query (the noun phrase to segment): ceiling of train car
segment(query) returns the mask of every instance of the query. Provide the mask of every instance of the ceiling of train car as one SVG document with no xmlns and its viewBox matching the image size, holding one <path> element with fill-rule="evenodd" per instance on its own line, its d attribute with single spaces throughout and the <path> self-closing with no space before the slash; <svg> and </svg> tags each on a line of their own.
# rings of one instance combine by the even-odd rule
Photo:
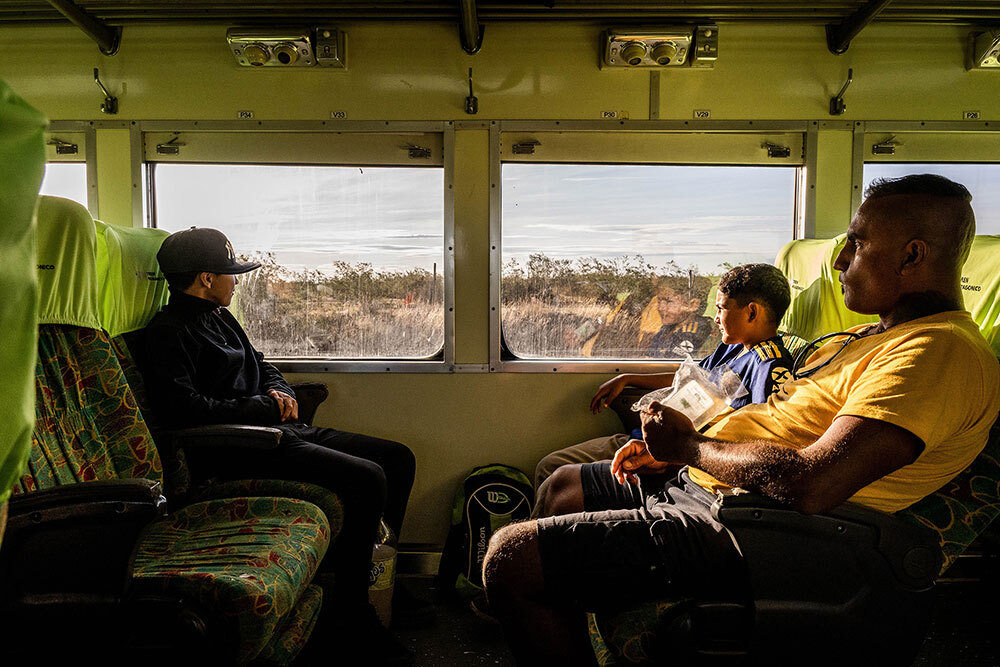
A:
<svg viewBox="0 0 1000 667">
<path fill-rule="evenodd" d="M 187 22 L 242 22 L 309 21 L 327 19 L 359 21 L 416 20 L 459 21 L 473 11 L 482 23 L 505 20 L 555 20 L 644 21 L 665 20 L 760 21 L 826 23 L 843 21 L 860 10 L 877 9 L 874 21 L 975 24 L 1000 22 L 1000 4 L 995 0 L 930 1 L 824 0 L 811 2 L 743 0 L 708 2 L 659 2 L 648 0 L 379 0 L 362 1 L 342 0 L 210 0 L 0 0 L 0 24 L 16 22 L 68 22 L 58 6 L 75 5 L 98 20 L 112 24 L 182 21 Z"/>
</svg>

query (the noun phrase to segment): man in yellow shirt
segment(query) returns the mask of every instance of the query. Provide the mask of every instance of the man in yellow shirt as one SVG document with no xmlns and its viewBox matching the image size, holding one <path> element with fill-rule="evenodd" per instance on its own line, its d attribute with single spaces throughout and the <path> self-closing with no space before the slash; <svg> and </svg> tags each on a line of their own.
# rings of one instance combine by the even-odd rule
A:
<svg viewBox="0 0 1000 667">
<path fill-rule="evenodd" d="M 960 274 L 976 229 L 967 189 L 940 176 L 915 175 L 874 183 L 848 229 L 847 241 L 836 262 L 848 309 L 879 316 L 878 324 L 856 327 L 825 342 L 769 401 L 723 415 L 701 435 L 683 415 L 655 403 L 642 414 L 644 441 L 632 441 L 618 451 L 611 465 L 581 465 L 579 484 L 566 484 L 545 508 L 552 516 L 510 526 L 494 535 L 483 567 L 489 603 L 500 619 L 519 664 L 595 664 L 587 636 L 584 612 L 601 606 L 746 586 L 745 565 L 730 533 L 711 516 L 712 490 L 724 486 L 739 487 L 776 498 L 805 513 L 823 512 L 847 500 L 892 513 L 940 488 L 979 455 L 1000 407 L 1000 367 L 963 305 Z M 667 474 L 676 465 L 684 466 L 678 474 Z"/>
</svg>

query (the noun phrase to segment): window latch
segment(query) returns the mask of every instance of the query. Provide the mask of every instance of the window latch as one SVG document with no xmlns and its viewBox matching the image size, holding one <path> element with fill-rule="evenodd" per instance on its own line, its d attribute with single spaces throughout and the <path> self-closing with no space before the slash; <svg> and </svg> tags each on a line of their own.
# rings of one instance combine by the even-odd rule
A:
<svg viewBox="0 0 1000 667">
<path fill-rule="evenodd" d="M 183 143 L 178 141 L 179 137 L 175 136 L 167 142 L 155 145 L 157 154 L 166 155 L 178 155 L 180 151 L 180 147 L 186 145 Z"/>
<path fill-rule="evenodd" d="M 69 154 L 78 154 L 78 145 L 74 143 L 69 142 L 56 138 L 51 138 L 47 143 L 47 145 L 55 146 L 56 154 L 64 155 Z"/>
<path fill-rule="evenodd" d="M 887 140 L 879 143 L 873 144 L 872 149 L 872 155 L 894 155 L 896 146 L 899 145 L 894 136 Z"/>
<path fill-rule="evenodd" d="M 432 157 L 432 152 L 430 148 L 421 147 L 414 145 L 407 146 L 409 159 L 428 159 Z"/>
<path fill-rule="evenodd" d="M 513 144 L 512 149 L 513 154 L 524 155 L 531 155 L 535 153 L 535 147 L 542 144 L 538 141 L 534 139 Z"/>
<path fill-rule="evenodd" d="M 786 158 L 790 157 L 790 146 L 783 146 L 769 142 L 765 142 L 761 147 L 766 149 L 769 158 Z"/>
</svg>

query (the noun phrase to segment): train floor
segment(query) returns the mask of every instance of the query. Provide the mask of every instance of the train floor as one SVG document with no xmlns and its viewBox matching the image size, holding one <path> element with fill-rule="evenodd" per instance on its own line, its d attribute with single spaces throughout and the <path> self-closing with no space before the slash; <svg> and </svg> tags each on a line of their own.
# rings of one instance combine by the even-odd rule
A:
<svg viewBox="0 0 1000 667">
<path fill-rule="evenodd" d="M 981 582 L 942 582 L 937 585 L 934 616 L 929 635 L 912 667 L 1000 667 L 1000 598 L 996 585 L 985 585 Z M 491 666 L 514 667 L 514 661 L 504 642 L 500 628 L 473 615 L 466 604 L 441 601 L 430 577 L 405 577 L 405 585 L 418 596 L 435 602 L 436 617 L 432 627 L 417 630 L 399 631 L 396 636 L 416 654 L 416 667 L 465 667 Z"/>
</svg>

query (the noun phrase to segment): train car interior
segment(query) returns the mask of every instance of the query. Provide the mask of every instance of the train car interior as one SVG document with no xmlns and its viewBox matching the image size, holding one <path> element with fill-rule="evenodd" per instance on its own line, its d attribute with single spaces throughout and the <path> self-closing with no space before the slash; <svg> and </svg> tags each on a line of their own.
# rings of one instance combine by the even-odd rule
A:
<svg viewBox="0 0 1000 667">
<path fill-rule="evenodd" d="M 55 665 L 98 651 L 107 664 L 320 665 L 529 665 L 485 596 L 482 566 L 492 532 L 528 516 L 544 475 L 538 462 L 556 450 L 615 433 L 643 435 L 636 403 L 652 389 L 632 386 L 603 403 L 594 393 L 619 374 L 673 373 L 677 384 L 726 341 L 718 323 L 731 270 L 749 263 L 775 265 L 787 278 L 791 303 L 775 325 L 790 353 L 807 359 L 821 336 L 881 323 L 878 312 L 849 310 L 840 276 L 857 236 L 847 231 L 873 184 L 914 174 L 935 174 L 966 186 L 976 218 L 959 280 L 963 305 L 996 360 L 1000 349 L 1000 8 L 995 0 L 633 1 L 613 0 L 266 0 L 0 0 L 0 364 L 8 381 L 0 392 L 0 654 Z M 718 492 L 712 515 L 732 533 L 748 569 L 748 588 L 705 597 L 688 593 L 596 605 L 585 618 L 595 665 L 875 664 L 967 667 L 1000 665 L 996 602 L 1000 585 L 1000 433 L 993 412 L 985 448 L 916 502 L 890 513 L 852 503 L 806 514 L 766 495 Z M 180 280 L 225 309 L 227 325 L 258 351 L 265 406 L 302 427 L 367 435 L 384 456 L 410 456 L 412 484 L 384 463 L 376 536 L 366 589 L 339 573 L 356 536 L 360 480 L 327 486 L 281 457 L 292 437 L 248 408 L 202 419 L 203 403 L 172 404 L 155 378 L 173 377 L 154 319 L 174 306 Z M 368 592 L 396 651 L 350 646 L 350 613 L 330 611 L 342 597 Z M 189 246 L 169 245 L 191 227 L 220 230 L 223 269 L 205 268 Z M 942 388 L 928 414 L 974 399 Z M 221 357 L 191 356 L 192 367 L 215 368 Z M 798 379 L 799 364 L 771 384 Z"/>
</svg>

